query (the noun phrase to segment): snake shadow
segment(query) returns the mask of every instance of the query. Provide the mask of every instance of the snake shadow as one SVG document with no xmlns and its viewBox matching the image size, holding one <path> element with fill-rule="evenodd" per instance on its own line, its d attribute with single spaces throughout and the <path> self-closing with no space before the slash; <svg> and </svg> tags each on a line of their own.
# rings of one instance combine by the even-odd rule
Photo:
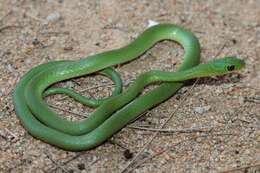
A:
<svg viewBox="0 0 260 173">
<path fill-rule="evenodd" d="M 196 85 L 212 85 L 217 86 L 225 84 L 237 83 L 243 79 L 244 77 L 246 77 L 239 73 L 230 73 L 225 75 L 213 77 L 207 77 L 199 78 L 199 80 L 197 82 L 195 81 L 198 79 L 195 79 L 189 80 L 185 82 L 185 87 L 187 87 L 193 85 L 195 82 L 198 84 Z"/>
</svg>

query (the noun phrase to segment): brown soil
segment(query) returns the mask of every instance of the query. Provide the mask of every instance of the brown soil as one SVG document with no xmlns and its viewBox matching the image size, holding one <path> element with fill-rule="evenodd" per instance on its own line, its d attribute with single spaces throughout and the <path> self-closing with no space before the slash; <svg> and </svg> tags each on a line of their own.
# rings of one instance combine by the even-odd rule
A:
<svg viewBox="0 0 260 173">
<path fill-rule="evenodd" d="M 0 105 L 0 172 L 121 172 L 131 162 L 127 170 L 138 173 L 153 172 L 260 172 L 260 132 L 259 128 L 260 114 L 260 8 L 260 0 L 240 0 L 192 1 L 186 0 L 144 1 L 132 1 L 109 0 L 89 1 L 47 0 L 41 1 L 19 0 L 0 0 Z M 169 100 L 151 110 L 143 117 L 130 126 L 138 127 L 159 128 L 169 117 L 173 116 L 164 128 L 169 129 L 182 129 L 183 133 L 177 132 L 159 133 L 150 144 L 146 146 L 135 161 L 132 160 L 142 149 L 155 133 L 150 130 L 146 131 L 129 127 L 123 129 L 112 137 L 118 145 L 107 142 L 93 150 L 81 152 L 68 152 L 49 145 L 30 136 L 21 125 L 15 114 L 12 102 L 12 94 L 16 83 L 26 71 L 39 64 L 55 60 L 69 59 L 74 60 L 96 53 L 120 47 L 127 44 L 146 28 L 150 19 L 160 23 L 166 22 L 181 25 L 195 33 L 202 45 L 202 62 L 227 55 L 237 55 L 246 61 L 246 68 L 239 73 L 216 78 L 201 79 L 192 86 L 187 86 Z M 172 70 L 182 62 L 183 50 L 173 42 L 165 41 L 157 45 L 136 61 L 117 67 L 126 84 L 139 74 L 150 69 Z M 105 86 L 89 90 L 83 94 L 97 97 L 102 97 L 108 95 L 112 88 L 107 86 L 112 83 L 105 78 L 99 76 L 76 79 L 59 85 L 74 87 L 76 91 L 100 84 Z M 70 119 L 80 119 L 75 114 L 82 116 L 92 111 L 70 99 L 61 100 L 62 95 L 48 98 L 48 103 L 62 109 L 56 111 L 65 113 Z M 204 132 L 197 132 L 193 129 L 200 129 L 204 127 Z"/>
</svg>

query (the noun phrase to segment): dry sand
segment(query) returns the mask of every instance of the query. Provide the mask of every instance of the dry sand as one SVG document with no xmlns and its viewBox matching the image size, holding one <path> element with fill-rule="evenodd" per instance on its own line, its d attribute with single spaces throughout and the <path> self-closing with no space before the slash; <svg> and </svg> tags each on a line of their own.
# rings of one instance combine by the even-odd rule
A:
<svg viewBox="0 0 260 173">
<path fill-rule="evenodd" d="M 163 1 L 149 0 L 136 1 L 130 0 L 104 0 L 92 1 L 46 0 L 41 1 L 19 0 L 0 0 L 0 109 L 0 172 L 85 172 L 121 172 L 130 163 L 128 169 L 135 173 L 166 172 L 244 172 L 260 172 L 260 133 L 259 129 L 260 111 L 260 0 L 203 0 L 199 1 L 183 0 L 167 0 Z M 227 55 L 237 55 L 246 61 L 246 68 L 237 74 L 228 75 L 223 77 L 202 79 L 192 86 L 187 86 L 169 100 L 151 110 L 147 114 L 131 125 L 137 127 L 159 128 L 173 114 L 165 129 L 183 129 L 182 134 L 173 131 L 166 133 L 159 133 L 150 144 L 146 146 L 135 161 L 131 161 L 151 138 L 155 132 L 126 127 L 112 137 L 118 145 L 107 142 L 93 150 L 78 153 L 64 151 L 49 145 L 30 136 L 24 129 L 15 115 L 11 97 L 16 83 L 26 71 L 39 64 L 55 60 L 76 60 L 88 55 L 120 47 L 127 44 L 146 28 L 149 20 L 178 24 L 194 32 L 199 39 L 202 46 L 202 62 Z M 182 61 L 183 50 L 173 42 L 166 41 L 158 44 L 143 56 L 137 60 L 117 68 L 126 83 L 134 79 L 138 74 L 151 69 L 174 70 Z M 92 86 L 103 85 L 103 87 L 90 89 L 83 94 L 98 97 L 106 96 L 111 92 L 110 81 L 103 77 L 83 77 L 59 85 L 72 87 L 78 91 Z M 65 113 L 67 118 L 78 119 L 92 111 L 70 99 L 61 100 L 62 95 L 47 99 L 48 103 L 63 110 L 55 110 Z M 185 129 L 204 128 L 204 132 L 185 131 Z"/>
</svg>

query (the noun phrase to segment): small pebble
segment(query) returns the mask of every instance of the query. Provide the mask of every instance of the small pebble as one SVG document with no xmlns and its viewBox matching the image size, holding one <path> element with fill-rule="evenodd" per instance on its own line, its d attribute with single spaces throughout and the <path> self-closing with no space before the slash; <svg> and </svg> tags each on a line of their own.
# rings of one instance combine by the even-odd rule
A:
<svg viewBox="0 0 260 173">
<path fill-rule="evenodd" d="M 147 28 L 149 28 L 153 26 L 160 24 L 159 23 L 153 20 L 148 20 L 148 24 Z"/>
<path fill-rule="evenodd" d="M 7 67 L 8 71 L 13 72 L 14 71 L 12 65 L 11 64 L 7 64 Z"/>
<path fill-rule="evenodd" d="M 68 88 L 73 88 L 78 84 L 72 81 L 67 81 L 66 83 Z"/>
<path fill-rule="evenodd" d="M 49 14 L 46 19 L 48 22 L 52 22 L 56 21 L 61 17 L 59 12 L 54 12 L 50 14 Z"/>
<path fill-rule="evenodd" d="M 197 113 L 201 114 L 204 113 L 204 109 L 201 107 L 195 107 L 194 111 Z"/>
<path fill-rule="evenodd" d="M 88 173 L 87 170 L 82 170 L 81 173 Z"/>
<path fill-rule="evenodd" d="M 228 89 L 226 88 L 230 88 L 234 86 L 234 84 L 230 83 L 232 84 L 223 84 L 223 88 Z"/>
<path fill-rule="evenodd" d="M 245 103 L 245 98 L 241 96 L 238 98 L 239 104 L 241 104 L 241 105 Z"/>
<path fill-rule="evenodd" d="M 63 50 L 66 51 L 72 51 L 73 49 L 73 47 L 71 46 L 67 46 L 69 47 L 64 47 Z"/>
<path fill-rule="evenodd" d="M 35 39 L 33 39 L 32 43 L 35 47 L 36 46 L 40 44 L 40 42 L 36 37 Z"/>
<path fill-rule="evenodd" d="M 203 107 L 195 107 L 194 110 L 196 113 L 202 114 L 209 110 L 210 110 L 211 107 L 209 106 L 205 106 Z"/>
<path fill-rule="evenodd" d="M 84 170 L 85 169 L 85 165 L 82 163 L 81 163 L 77 165 L 78 169 L 80 170 Z"/>
<path fill-rule="evenodd" d="M 125 150 L 123 154 L 125 155 L 123 156 L 127 159 L 129 159 L 133 158 L 133 153 L 129 151 L 131 150 L 128 149 L 126 150 Z"/>
<path fill-rule="evenodd" d="M 236 39 L 232 39 L 232 43 L 235 44 L 237 43 L 237 40 Z"/>
</svg>

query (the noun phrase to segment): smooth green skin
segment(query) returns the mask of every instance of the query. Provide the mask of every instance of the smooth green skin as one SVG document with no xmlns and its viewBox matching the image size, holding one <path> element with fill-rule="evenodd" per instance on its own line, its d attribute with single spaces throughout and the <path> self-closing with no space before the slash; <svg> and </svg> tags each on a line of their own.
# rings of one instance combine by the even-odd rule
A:
<svg viewBox="0 0 260 173">
<path fill-rule="evenodd" d="M 190 32 L 178 26 L 169 24 L 161 24 L 150 28 L 143 32 L 138 38 L 128 45 L 122 48 L 94 55 L 84 59 L 63 64 L 52 63 L 41 65 L 28 72 L 18 83 L 13 97 L 15 110 L 23 125 L 31 135 L 48 143 L 59 147 L 68 150 L 76 151 L 90 149 L 99 145 L 109 138 L 115 133 L 148 109 L 166 100 L 174 94 L 177 90 L 183 86 L 185 80 L 201 77 L 205 77 L 213 75 L 220 75 L 228 73 L 232 71 L 241 69 L 244 65 L 244 61 L 233 57 L 227 57 L 222 59 L 214 60 L 206 64 L 199 64 L 200 54 L 200 46 L 196 37 Z M 59 117 L 57 114 L 50 110 L 42 98 L 45 91 L 49 86 L 57 82 L 95 72 L 117 64 L 128 62 L 138 57 L 151 47 L 156 43 L 164 39 L 173 40 L 180 44 L 185 49 L 184 62 L 176 72 L 150 71 L 140 75 L 128 89 L 121 94 L 109 98 L 102 104 L 88 118 L 78 122 L 71 122 Z M 141 96 L 139 94 L 145 86 L 156 82 L 162 82 L 158 87 Z"/>
</svg>

